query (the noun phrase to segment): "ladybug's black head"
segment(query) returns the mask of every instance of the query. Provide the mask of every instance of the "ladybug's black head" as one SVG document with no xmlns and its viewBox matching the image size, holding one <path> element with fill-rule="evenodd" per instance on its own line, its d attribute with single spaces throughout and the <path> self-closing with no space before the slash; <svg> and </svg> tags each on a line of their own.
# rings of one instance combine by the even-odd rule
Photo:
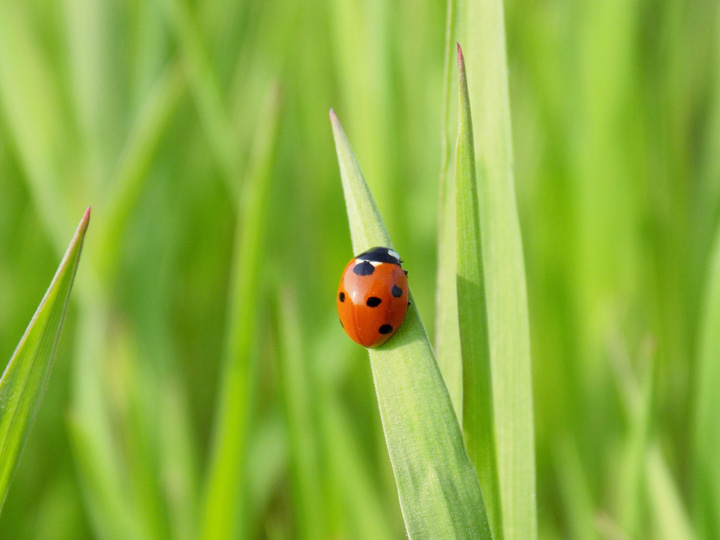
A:
<svg viewBox="0 0 720 540">
<path fill-rule="evenodd" d="M 374 247 L 354 257 L 359 260 L 373 262 L 389 263 L 401 266 L 402 261 L 398 253 L 391 249 L 386 247 Z"/>
</svg>

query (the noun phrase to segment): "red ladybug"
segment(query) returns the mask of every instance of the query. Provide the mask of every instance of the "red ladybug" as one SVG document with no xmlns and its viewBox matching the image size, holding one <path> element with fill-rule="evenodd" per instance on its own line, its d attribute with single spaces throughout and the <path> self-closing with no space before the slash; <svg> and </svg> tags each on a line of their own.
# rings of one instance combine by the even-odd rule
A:
<svg viewBox="0 0 720 540">
<path fill-rule="evenodd" d="M 376 347 L 383 344 L 395 334 L 404 320 L 409 303 L 408 294 L 407 272 L 402 269 L 400 256 L 394 251 L 385 247 L 375 247 L 351 259 L 345 268 L 338 288 L 337 307 L 341 323 L 348 336 L 356 342 L 366 347 Z"/>
</svg>

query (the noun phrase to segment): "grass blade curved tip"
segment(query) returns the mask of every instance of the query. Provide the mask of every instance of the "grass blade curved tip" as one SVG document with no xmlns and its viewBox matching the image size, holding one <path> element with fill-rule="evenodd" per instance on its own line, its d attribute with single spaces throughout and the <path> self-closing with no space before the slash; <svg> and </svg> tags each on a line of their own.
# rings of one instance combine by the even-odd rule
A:
<svg viewBox="0 0 720 540">
<path fill-rule="evenodd" d="M 372 370 L 383 428 L 407 531 L 410 538 L 491 538 L 480 485 L 465 448 L 459 426 L 425 329 L 413 302 L 402 326 L 391 340 L 382 346 L 369 351 Z M 349 143 L 335 114 L 331 110 L 331 116 L 355 253 L 373 245 L 393 246 Z"/>
<path fill-rule="evenodd" d="M 80 257 L 83 241 L 89 223 L 90 211 L 88 207 L 50 285 L 0 379 L 0 510 L 5 499 L 10 481 L 42 398 L 52 365 L 52 360 L 61 329 Z"/>
</svg>

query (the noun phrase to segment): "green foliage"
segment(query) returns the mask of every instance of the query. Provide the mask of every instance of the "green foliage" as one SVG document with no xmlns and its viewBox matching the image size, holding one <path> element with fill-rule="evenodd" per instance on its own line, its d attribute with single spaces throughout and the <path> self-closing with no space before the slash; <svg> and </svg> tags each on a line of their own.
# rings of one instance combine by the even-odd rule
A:
<svg viewBox="0 0 720 540">
<path fill-rule="evenodd" d="M 458 114 L 455 43 L 463 44 L 472 115 L 503 537 L 530 538 L 545 538 L 714 538 L 718 537 L 717 433 L 717 235 L 720 212 L 720 10 L 716 1 L 528 2 L 489 0 L 390 3 L 374 0 L 282 2 L 71 0 L 59 2 L 4 0 L 0 20 L 0 357 L 10 358 L 66 245 L 77 214 L 92 203 L 94 216 L 50 380 L 0 515 L 1 538 L 155 540 L 226 536 L 242 538 L 401 538 L 406 530 L 372 377 L 384 381 L 383 395 L 392 395 L 419 375 L 389 380 L 396 366 L 382 364 L 347 339 L 338 324 L 333 299 L 340 273 L 348 259 L 347 217 L 327 110 L 334 106 L 352 137 L 355 153 L 410 277 L 418 319 L 434 325 L 434 351 L 461 427 L 473 421 L 463 416 L 463 383 L 478 390 L 462 373 L 456 282 L 455 147 Z"/>
<path fill-rule="evenodd" d="M 487 309 L 494 418 L 502 520 L 504 538 L 521 540 L 537 538 L 536 476 L 528 303 L 522 240 L 515 193 L 505 30 L 502 0 L 466 1 L 458 11 L 458 34 L 467 51 L 472 51 L 467 62 L 469 97 L 473 107 L 473 124 L 479 192 L 479 209 Z"/>
<path fill-rule="evenodd" d="M 22 449 L 29 434 L 49 377 L 56 347 L 60 334 L 80 258 L 84 238 L 89 222 L 90 212 L 89 208 L 83 217 L 50 285 L 38 308 L 0 378 L 0 510 L 4 502 L 12 476 L 16 468 Z"/>
<path fill-rule="evenodd" d="M 471 109 L 464 61 L 461 49 L 458 44 L 458 78 L 459 94 L 458 103 L 459 113 L 455 168 L 457 241 L 456 256 L 457 302 L 462 361 L 463 387 L 463 412 L 462 417 L 463 433 L 468 452 L 477 472 L 484 494 L 494 538 L 502 538 L 503 531 L 499 493 L 500 489 L 497 470 L 495 427 L 494 423 L 492 378 L 483 257 L 478 193 L 476 176 Z"/>
<path fill-rule="evenodd" d="M 434 354 L 415 304 L 409 307 L 404 323 L 389 342 L 369 351 L 379 408 L 407 531 L 410 538 L 492 538 L 478 479 L 466 451 L 451 401 L 436 362 Z M 354 253 L 360 253 L 374 246 L 394 247 L 336 114 L 330 111 L 347 208 Z"/>
</svg>

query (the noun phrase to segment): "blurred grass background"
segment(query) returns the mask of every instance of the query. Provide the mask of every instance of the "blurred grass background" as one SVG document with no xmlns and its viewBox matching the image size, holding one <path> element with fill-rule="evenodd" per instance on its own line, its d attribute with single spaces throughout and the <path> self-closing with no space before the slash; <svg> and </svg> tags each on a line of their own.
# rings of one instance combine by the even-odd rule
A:
<svg viewBox="0 0 720 540">
<path fill-rule="evenodd" d="M 440 1 L 263 2 L 96 0 L 3 0 L 0 19 L 0 358 L 9 358 L 35 308 L 82 210 L 92 203 L 93 216 L 54 372 L 0 518 L 2 539 L 144 539 L 213 537 L 207 503 L 214 488 L 206 473 L 213 470 L 218 396 L 233 396 L 242 408 L 227 406 L 225 421 L 239 427 L 232 474 L 215 485 L 240 486 L 225 501 L 234 528 L 254 538 L 398 538 L 404 529 L 380 424 L 366 352 L 349 341 L 338 326 L 332 298 L 351 247 L 327 110 L 336 108 L 412 281 L 413 292 L 427 328 L 434 317 L 436 230 L 442 135 L 445 4 Z M 711 255 L 720 209 L 720 16 L 716 1 L 509 1 L 505 3 L 518 202 L 526 257 L 533 357 L 540 533 L 543 538 L 713 538 L 720 534 L 720 477 L 712 456 L 720 429 L 712 416 L 720 391 L 720 350 L 712 342 L 720 327 L 720 306 L 712 303 Z M 227 390 L 229 373 L 238 386 Z"/>
</svg>

